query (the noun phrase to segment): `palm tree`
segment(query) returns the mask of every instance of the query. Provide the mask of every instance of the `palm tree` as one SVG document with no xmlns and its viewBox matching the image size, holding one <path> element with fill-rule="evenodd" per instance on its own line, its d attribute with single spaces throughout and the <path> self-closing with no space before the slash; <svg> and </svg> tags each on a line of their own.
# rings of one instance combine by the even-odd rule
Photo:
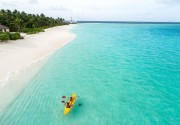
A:
<svg viewBox="0 0 180 125">
<path fill-rule="evenodd" d="M 18 31 L 20 31 L 21 25 L 21 19 L 17 18 L 16 18 L 14 22 L 15 26 L 16 24 L 17 30 Z"/>
<path fill-rule="evenodd" d="M 1 24 L 9 27 L 11 31 L 22 31 L 22 29 L 31 28 L 49 27 L 55 26 L 62 25 L 66 24 L 65 20 L 61 18 L 57 17 L 59 18 L 55 19 L 51 17 L 47 17 L 43 14 L 38 15 L 32 14 L 28 14 L 23 11 L 21 12 L 16 10 L 16 9 L 12 11 L 11 10 L 7 10 L 1 9 L 0 12 L 0 22 Z"/>
</svg>

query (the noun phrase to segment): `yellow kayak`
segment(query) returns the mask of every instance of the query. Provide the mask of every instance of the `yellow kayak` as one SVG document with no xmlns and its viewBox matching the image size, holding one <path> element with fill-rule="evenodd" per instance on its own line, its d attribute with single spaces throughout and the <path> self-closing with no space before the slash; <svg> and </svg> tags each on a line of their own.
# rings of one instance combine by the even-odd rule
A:
<svg viewBox="0 0 180 125">
<path fill-rule="evenodd" d="M 70 99 L 68 100 L 68 104 L 70 105 L 65 105 L 64 114 L 65 115 L 69 113 L 73 106 L 76 100 L 76 93 L 73 93 L 72 96 L 72 100 Z"/>
</svg>

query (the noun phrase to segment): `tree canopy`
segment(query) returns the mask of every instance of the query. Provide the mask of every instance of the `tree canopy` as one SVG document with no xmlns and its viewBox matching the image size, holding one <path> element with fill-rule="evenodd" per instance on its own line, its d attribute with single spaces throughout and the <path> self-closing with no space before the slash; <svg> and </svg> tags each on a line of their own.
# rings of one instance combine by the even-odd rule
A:
<svg viewBox="0 0 180 125">
<path fill-rule="evenodd" d="M 51 17 L 47 17 L 43 14 L 37 15 L 39 14 L 28 14 L 23 11 L 22 12 L 15 10 L 14 11 L 1 9 L 0 12 L 0 24 L 4 25 L 10 28 L 10 31 L 17 32 L 23 31 L 29 28 L 46 28 L 55 26 L 64 25 L 68 24 L 64 19 L 60 18 L 55 19 Z"/>
</svg>

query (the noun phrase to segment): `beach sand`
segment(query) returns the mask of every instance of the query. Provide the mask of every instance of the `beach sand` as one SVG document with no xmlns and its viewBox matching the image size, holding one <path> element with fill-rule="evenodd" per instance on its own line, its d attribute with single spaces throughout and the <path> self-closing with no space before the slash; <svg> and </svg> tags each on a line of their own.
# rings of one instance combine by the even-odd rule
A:
<svg viewBox="0 0 180 125">
<path fill-rule="evenodd" d="M 69 25 L 67 26 L 63 26 L 55 27 L 47 29 L 43 32 L 37 34 L 31 35 L 26 35 L 25 38 L 21 40 L 11 41 L 5 43 L 1 43 L 0 46 L 0 101 L 0 112 L 22 91 L 28 79 L 34 75 L 43 64 L 43 60 L 47 59 L 47 57 L 58 49 L 65 45 L 67 43 L 75 38 L 75 34 L 69 32 L 73 25 Z M 28 77 L 24 75 L 24 71 L 26 75 L 28 71 L 29 72 Z M 22 77 L 23 75 L 24 79 L 18 80 L 18 78 Z M 11 79 L 15 79 L 14 82 L 10 82 Z"/>
</svg>

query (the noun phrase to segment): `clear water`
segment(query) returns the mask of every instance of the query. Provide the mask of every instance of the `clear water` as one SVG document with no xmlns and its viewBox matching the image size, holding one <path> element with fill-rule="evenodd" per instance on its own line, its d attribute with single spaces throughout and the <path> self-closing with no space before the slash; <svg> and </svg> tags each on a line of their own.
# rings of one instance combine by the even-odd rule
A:
<svg viewBox="0 0 180 125">
<path fill-rule="evenodd" d="M 76 39 L 55 53 L 38 73 L 30 82 L 24 90 L 0 116 L 0 125 L 156 125 L 176 125 L 180 124 L 180 25 L 176 24 L 107 24 L 78 24 L 72 31 L 77 34 Z M 63 115 L 64 106 L 61 102 L 61 95 L 70 95 L 75 91 L 80 97 L 76 102 L 82 104 L 80 107 L 76 106 L 72 110 L 67 116 Z"/>
</svg>

